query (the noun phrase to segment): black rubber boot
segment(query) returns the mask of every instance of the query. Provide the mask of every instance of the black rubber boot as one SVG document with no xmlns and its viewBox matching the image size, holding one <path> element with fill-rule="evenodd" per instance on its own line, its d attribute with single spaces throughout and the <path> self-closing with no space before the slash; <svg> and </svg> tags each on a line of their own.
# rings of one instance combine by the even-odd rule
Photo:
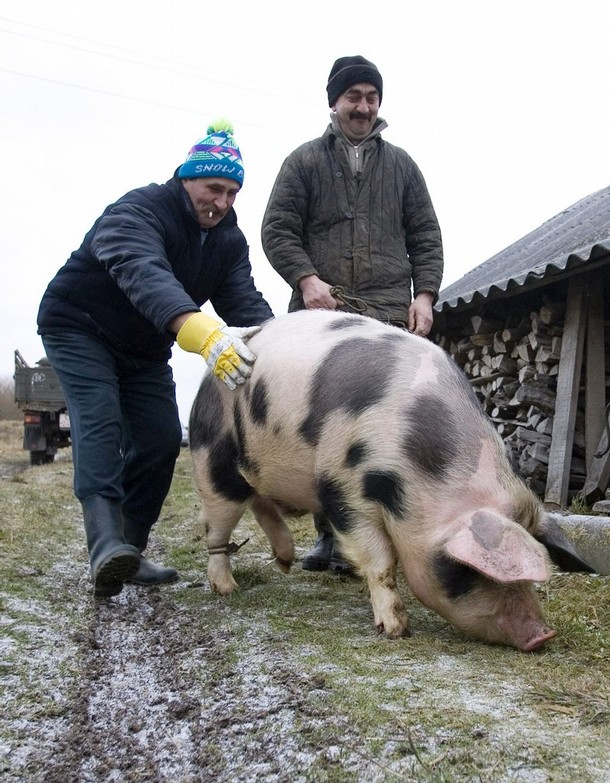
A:
<svg viewBox="0 0 610 783">
<path fill-rule="evenodd" d="M 355 570 L 352 564 L 344 559 L 338 545 L 335 543 L 332 549 L 330 560 L 329 569 L 343 575 L 353 577 L 357 575 Z"/>
<path fill-rule="evenodd" d="M 333 533 L 320 532 L 316 543 L 312 549 L 303 557 L 301 567 L 306 570 L 315 571 L 324 571 L 328 569 L 330 564 L 331 554 L 333 547 Z"/>
<path fill-rule="evenodd" d="M 144 586 L 150 586 L 175 582 L 179 577 L 177 570 L 175 568 L 159 566 L 141 555 L 139 568 L 134 576 L 129 579 L 129 583 Z"/>
<path fill-rule="evenodd" d="M 318 537 L 315 545 L 302 559 L 301 567 L 306 570 L 315 571 L 324 571 L 329 569 L 334 542 L 334 538 L 332 529 L 328 521 L 324 515 L 320 514 L 313 514 L 315 527 L 318 532 Z"/>
<path fill-rule="evenodd" d="M 179 577 L 178 572 L 173 568 L 160 566 L 141 556 L 138 570 L 128 581 L 132 584 L 144 586 L 150 586 L 175 582 Z M 124 517 L 124 525 L 125 537 L 128 542 L 137 548 L 141 555 L 145 550 L 148 542 L 150 527 L 144 526 L 131 519 Z"/>
<path fill-rule="evenodd" d="M 108 597 L 120 594 L 125 582 L 136 574 L 140 561 L 140 551 L 125 541 L 120 502 L 97 495 L 93 495 L 81 501 L 91 567 L 92 580 L 96 597 Z"/>
</svg>

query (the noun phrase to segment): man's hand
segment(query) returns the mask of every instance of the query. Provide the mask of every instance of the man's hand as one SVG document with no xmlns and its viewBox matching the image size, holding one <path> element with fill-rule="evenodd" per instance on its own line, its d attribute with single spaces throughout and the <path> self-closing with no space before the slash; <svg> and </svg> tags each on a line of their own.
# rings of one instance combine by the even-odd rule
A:
<svg viewBox="0 0 610 783">
<path fill-rule="evenodd" d="M 331 286 L 323 281 L 316 275 L 309 275 L 300 279 L 298 284 L 301 291 L 306 309 L 336 309 L 338 305 L 337 299 L 330 294 Z"/>
<path fill-rule="evenodd" d="M 433 294 L 426 292 L 422 292 L 416 296 L 409 308 L 408 315 L 408 329 L 416 335 L 427 336 L 432 328 L 433 320 L 433 303 L 434 299 Z"/>
<path fill-rule="evenodd" d="M 211 371 L 232 390 L 239 384 L 243 384 L 252 372 L 252 365 L 256 357 L 242 341 L 260 331 L 260 326 L 236 328 L 228 327 L 199 311 L 190 316 L 183 324 L 179 330 L 176 338 L 179 346 L 184 350 L 202 355 Z"/>
</svg>

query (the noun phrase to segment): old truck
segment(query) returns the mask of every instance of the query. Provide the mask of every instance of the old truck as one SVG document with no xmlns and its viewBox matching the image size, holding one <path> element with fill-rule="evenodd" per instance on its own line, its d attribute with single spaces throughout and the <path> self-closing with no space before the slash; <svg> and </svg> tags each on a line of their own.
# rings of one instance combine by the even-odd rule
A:
<svg viewBox="0 0 610 783">
<path fill-rule="evenodd" d="M 34 367 L 28 365 L 18 350 L 15 350 L 15 372 L 14 376 L 15 402 L 23 414 L 24 433 L 23 448 L 30 452 L 30 464 L 41 465 L 53 462 L 58 449 L 70 446 L 70 422 L 65 401 L 57 375 L 46 358 L 39 360 Z"/>
</svg>

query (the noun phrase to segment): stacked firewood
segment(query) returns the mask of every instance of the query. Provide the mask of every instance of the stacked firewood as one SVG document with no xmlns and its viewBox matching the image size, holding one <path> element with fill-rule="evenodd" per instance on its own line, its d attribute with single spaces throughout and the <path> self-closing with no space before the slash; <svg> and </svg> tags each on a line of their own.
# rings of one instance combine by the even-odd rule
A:
<svg viewBox="0 0 610 783">
<path fill-rule="evenodd" d="M 565 308 L 563 301 L 544 298 L 537 308 L 526 313 L 519 307 L 512 312 L 506 306 L 503 313 L 496 310 L 493 317 L 482 315 L 451 314 L 451 321 L 436 329 L 433 339 L 449 353 L 469 378 L 482 406 L 503 439 L 515 468 L 537 494 L 544 496 L 553 422 Z M 577 420 L 570 483 L 582 487 L 585 476 L 583 424 Z"/>
</svg>

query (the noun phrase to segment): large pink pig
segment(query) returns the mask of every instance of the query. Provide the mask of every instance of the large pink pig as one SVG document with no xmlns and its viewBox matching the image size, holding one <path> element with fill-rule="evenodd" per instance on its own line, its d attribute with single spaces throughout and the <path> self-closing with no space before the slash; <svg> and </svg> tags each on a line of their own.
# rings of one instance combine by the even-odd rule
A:
<svg viewBox="0 0 610 783">
<path fill-rule="evenodd" d="M 192 409 L 189 433 L 197 486 L 201 497 L 209 554 L 208 576 L 213 590 L 227 595 L 237 587 L 230 568 L 231 533 L 249 506 L 269 539 L 278 567 L 287 572 L 294 559 L 294 542 L 282 515 L 288 511 L 321 511 L 329 517 L 343 550 L 368 583 L 376 628 L 391 638 L 409 635 L 409 620 L 395 584 L 398 560 L 414 596 L 458 628 L 484 641 L 510 645 L 527 652 L 538 648 L 555 635 L 544 619 L 534 585 L 550 578 L 549 555 L 566 570 L 591 570 L 575 553 L 557 526 L 545 518 L 539 501 L 512 472 L 501 440 L 484 414 L 464 375 L 441 349 L 425 339 L 364 317 L 329 311 L 304 311 L 272 319 L 248 343 L 258 357 L 250 380 L 233 393 L 211 376 L 204 379 Z"/>
</svg>

